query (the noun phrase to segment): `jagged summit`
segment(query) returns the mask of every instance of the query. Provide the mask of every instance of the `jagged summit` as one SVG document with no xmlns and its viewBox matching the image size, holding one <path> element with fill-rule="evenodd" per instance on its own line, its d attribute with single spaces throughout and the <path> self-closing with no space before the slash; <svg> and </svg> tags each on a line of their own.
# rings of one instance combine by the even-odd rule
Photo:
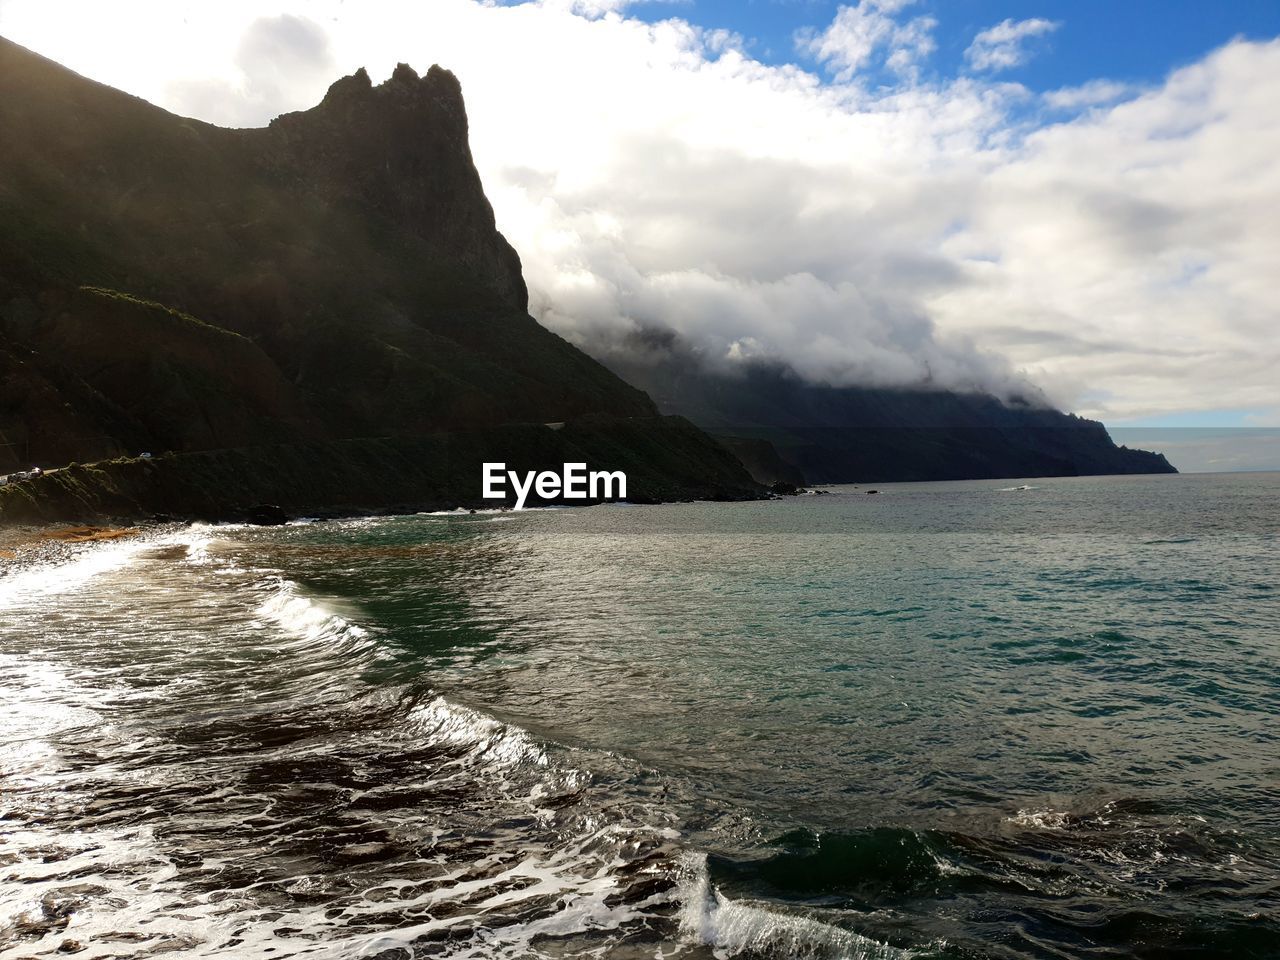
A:
<svg viewBox="0 0 1280 960">
<path fill-rule="evenodd" d="M 453 307 L 481 303 L 525 313 L 528 299 L 518 256 L 498 231 L 470 150 L 468 121 L 460 83 L 453 73 L 434 64 L 423 77 L 402 62 L 387 81 L 374 86 L 363 68 L 333 84 L 320 104 L 310 109 L 281 115 L 268 125 L 263 155 L 280 178 L 290 178 L 333 202 L 360 204 L 412 232 L 425 246 L 423 263 L 448 263 L 448 273 L 439 272 L 433 281 Z"/>
<path fill-rule="evenodd" d="M 465 121 L 465 109 L 460 82 L 452 72 L 438 65 L 432 65 L 425 75 L 421 75 L 409 64 L 401 62 L 397 64 L 390 77 L 380 84 L 374 85 L 366 69 L 361 67 L 351 74 L 333 82 L 318 107 L 334 107 L 340 104 L 362 105 L 369 107 L 380 104 L 387 107 L 394 97 L 403 106 L 427 104 Z M 310 111 L 287 113 L 272 121 L 272 126 L 285 118 Z"/>
<path fill-rule="evenodd" d="M 399 62 L 393 72 L 389 82 L 396 82 L 406 84 L 416 83 L 420 78 L 418 74 L 412 67 L 405 63 Z M 433 65 L 436 69 L 440 69 L 437 65 Z"/>
<path fill-rule="evenodd" d="M 419 74 L 410 64 L 400 62 L 387 80 L 375 86 L 365 68 L 360 66 L 353 74 L 337 79 L 329 88 L 319 106 L 324 107 L 339 104 L 361 104 L 368 106 L 378 103 L 379 98 L 397 98 L 403 107 L 410 104 L 409 98 L 415 98 L 420 105 L 426 102 L 460 117 L 465 124 L 465 109 L 460 82 L 452 72 L 438 65 L 432 65 L 425 76 Z M 272 120 L 272 126 L 284 118 L 311 111 L 297 111 Z M 381 105 L 390 103 L 389 99 Z"/>
<path fill-rule="evenodd" d="M 373 84 L 365 68 L 360 66 L 353 74 L 337 79 L 329 88 L 320 105 L 335 103 L 347 99 L 357 99 L 362 97 L 372 90 Z"/>
</svg>

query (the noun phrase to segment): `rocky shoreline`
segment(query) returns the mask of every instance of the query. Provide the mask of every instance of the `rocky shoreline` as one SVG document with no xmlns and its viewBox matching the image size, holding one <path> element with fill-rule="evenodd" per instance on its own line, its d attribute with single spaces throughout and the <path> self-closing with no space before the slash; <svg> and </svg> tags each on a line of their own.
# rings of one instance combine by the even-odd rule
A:
<svg viewBox="0 0 1280 960">
<path fill-rule="evenodd" d="M 499 461 L 520 472 L 556 469 L 569 462 L 626 472 L 628 502 L 759 499 L 767 495 L 732 454 L 681 417 L 578 421 L 560 425 L 514 424 L 483 430 L 418 437 L 372 438 L 179 453 L 68 466 L 0 488 L 0 524 L 74 524 L 123 525 L 146 521 L 279 522 L 298 516 L 328 517 L 401 513 L 464 507 L 495 507 L 502 502 L 482 499 L 482 464 Z"/>
</svg>

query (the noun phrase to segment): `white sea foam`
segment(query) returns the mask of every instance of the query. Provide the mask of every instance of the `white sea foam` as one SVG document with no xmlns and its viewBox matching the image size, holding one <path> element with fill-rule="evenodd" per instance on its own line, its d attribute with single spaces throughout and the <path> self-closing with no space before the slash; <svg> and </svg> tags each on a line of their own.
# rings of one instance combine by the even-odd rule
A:
<svg viewBox="0 0 1280 960">
<path fill-rule="evenodd" d="M 520 764 L 547 765 L 548 761 L 545 751 L 526 731 L 476 711 L 450 703 L 442 697 L 438 697 L 429 703 L 415 710 L 410 719 L 421 731 L 425 738 L 465 749 L 467 758 L 504 767 Z"/>
<path fill-rule="evenodd" d="M 1031 810 L 1019 809 L 1015 815 L 1008 817 L 1006 821 L 1020 826 L 1048 830 L 1062 829 L 1069 823 L 1070 815 L 1064 811 L 1044 810 Z"/>
<path fill-rule="evenodd" d="M 300 639 L 314 643 L 325 642 L 342 646 L 365 643 L 369 632 L 330 609 L 321 599 L 307 595 L 297 583 L 286 579 L 279 579 L 271 595 L 258 608 L 258 614 L 274 622 L 288 633 Z"/>
<path fill-rule="evenodd" d="M 135 540 L 120 540 L 94 545 L 74 558 L 62 563 L 34 566 L 0 579 L 0 608 L 36 597 L 43 597 L 68 592 L 99 575 L 125 567 L 133 560 L 141 549 L 154 543 Z"/>
<path fill-rule="evenodd" d="M 166 547 L 182 546 L 187 548 L 186 559 L 190 562 L 206 562 L 210 559 L 208 549 L 215 538 L 210 534 L 216 529 L 226 529 L 203 524 L 193 524 L 187 528 L 160 535 L 153 534 L 124 539 L 85 544 L 82 551 L 64 561 L 39 564 L 0 578 L 0 608 L 31 599 L 51 596 L 73 591 L 96 577 L 126 568 L 149 552 Z"/>
<path fill-rule="evenodd" d="M 429 511 L 418 512 L 416 516 L 447 517 L 458 517 L 495 515 L 555 511 L 566 509 L 560 506 L 550 505 L 552 506 L 538 506 L 524 507 L 517 511 L 509 507 L 495 508 L 476 508 L 472 509 L 460 507 L 451 510 Z"/>
<path fill-rule="evenodd" d="M 681 933 L 693 942 L 711 947 L 717 958 L 729 958 L 748 951 L 764 955 L 811 960 L 900 960 L 913 956 L 912 952 L 891 946 L 853 932 L 803 916 L 785 914 L 746 902 L 732 900 L 715 889 L 708 872 L 705 853 L 685 853 L 678 896 L 681 902 L 679 921 Z"/>
</svg>

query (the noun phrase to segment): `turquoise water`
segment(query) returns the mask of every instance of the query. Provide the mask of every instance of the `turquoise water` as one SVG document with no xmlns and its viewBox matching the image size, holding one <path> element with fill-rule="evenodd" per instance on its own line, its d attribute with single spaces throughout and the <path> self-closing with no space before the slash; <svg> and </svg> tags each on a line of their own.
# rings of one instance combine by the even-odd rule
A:
<svg viewBox="0 0 1280 960">
<path fill-rule="evenodd" d="M 160 949 L 201 956 L 1280 957 L 1280 474 L 1245 474 L 888 485 L 778 501 L 399 517 L 295 525 L 282 529 L 190 528 L 99 551 L 70 567 L 0 579 L 0 666 L 7 717 L 0 739 L 6 789 L 0 839 L 0 943 L 42 957 L 73 941 L 88 956 L 132 956 Z"/>
</svg>

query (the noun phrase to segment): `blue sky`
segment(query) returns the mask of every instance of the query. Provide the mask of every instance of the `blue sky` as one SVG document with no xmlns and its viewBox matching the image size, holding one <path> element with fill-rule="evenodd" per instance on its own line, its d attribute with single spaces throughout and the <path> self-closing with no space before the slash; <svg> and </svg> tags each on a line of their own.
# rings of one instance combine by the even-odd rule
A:
<svg viewBox="0 0 1280 960">
<path fill-rule="evenodd" d="M 1062 24 L 1056 31 L 1031 45 L 1036 54 L 1025 64 L 1004 74 L 1038 92 L 1077 85 L 1100 78 L 1146 85 L 1160 81 L 1170 70 L 1193 62 L 1236 37 L 1257 40 L 1280 36 L 1280 2 L 1273 0 L 995 0 L 920 0 L 909 8 L 910 15 L 928 15 L 937 20 L 937 48 L 925 70 L 952 77 L 965 69 L 964 52 L 978 32 L 1006 19 L 1044 18 Z M 841 5 L 830 0 L 655 0 L 627 7 L 628 16 L 653 21 L 675 16 L 710 29 L 729 29 L 745 37 L 751 56 L 766 63 L 805 62 L 795 49 L 794 36 L 798 29 L 827 27 Z"/>
</svg>

